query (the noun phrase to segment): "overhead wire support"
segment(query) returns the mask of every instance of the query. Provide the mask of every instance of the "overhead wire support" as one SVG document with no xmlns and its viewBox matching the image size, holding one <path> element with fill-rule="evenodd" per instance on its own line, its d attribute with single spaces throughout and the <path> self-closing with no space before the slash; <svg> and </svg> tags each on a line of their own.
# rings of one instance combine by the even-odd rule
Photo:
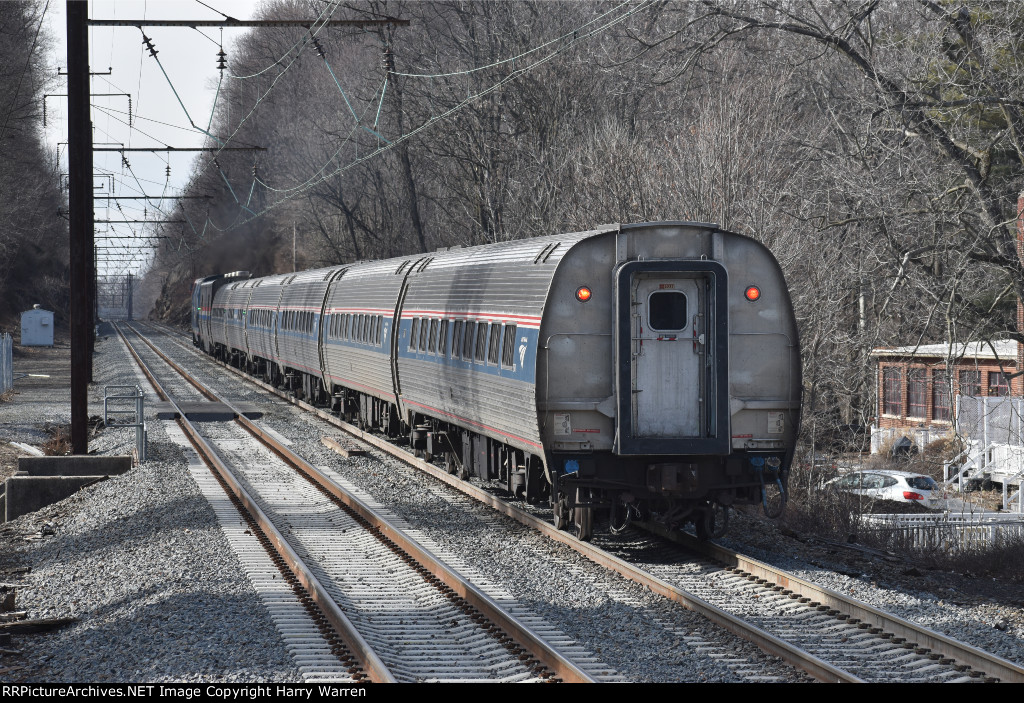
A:
<svg viewBox="0 0 1024 703">
<path fill-rule="evenodd" d="M 348 26 L 361 28 L 383 26 L 409 26 L 410 21 L 392 17 L 379 19 L 361 19 L 316 21 L 307 19 L 295 20 L 239 20 L 231 18 L 223 20 L 175 20 L 139 19 L 135 20 L 121 19 L 88 19 L 89 26 L 131 27 L 183 27 L 187 28 L 206 27 L 300 27 L 307 28 L 313 23 L 334 27 Z"/>
<path fill-rule="evenodd" d="M 93 152 L 204 152 L 227 151 L 268 151 L 267 147 L 249 146 L 226 146 L 221 148 L 209 147 L 181 147 L 165 146 L 163 147 L 110 147 L 94 148 Z"/>
<path fill-rule="evenodd" d="M 447 118 L 472 103 L 490 94 L 580 44 L 656 4 L 657 0 L 642 0 L 618 16 L 585 32 L 581 32 L 582 27 L 559 38 L 572 37 L 565 45 L 556 48 L 546 55 L 525 66 L 517 67 L 488 87 L 474 94 L 469 92 L 465 100 L 426 121 L 366 155 L 355 159 L 349 163 L 324 173 L 335 157 L 331 157 L 318 171 L 318 175 L 293 188 L 273 190 L 289 193 L 252 216 L 238 221 L 239 225 L 247 223 L 282 205 L 314 185 L 353 168 L 393 148 Z M 461 71 L 448 74 L 405 74 L 392 71 L 395 76 L 428 78 L 469 73 L 472 71 Z M 602 20 L 610 14 L 631 4 L 628 0 L 598 17 Z M 525 53 L 531 53 L 558 40 L 554 40 Z M 595 24 L 593 20 L 582 26 L 586 27 Z M 515 60 L 518 56 L 510 60 L 515 66 Z"/>
</svg>

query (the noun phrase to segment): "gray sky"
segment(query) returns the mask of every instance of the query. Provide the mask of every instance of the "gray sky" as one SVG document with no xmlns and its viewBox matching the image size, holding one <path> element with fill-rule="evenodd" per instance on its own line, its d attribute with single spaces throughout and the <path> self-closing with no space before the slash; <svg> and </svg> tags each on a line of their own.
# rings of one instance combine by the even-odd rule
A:
<svg viewBox="0 0 1024 703">
<path fill-rule="evenodd" d="M 190 28 L 145 27 L 167 76 L 143 45 L 141 31 L 136 27 L 94 27 L 89 30 L 91 72 L 112 74 L 92 76 L 92 93 L 131 94 L 132 128 L 128 127 L 128 100 L 125 96 L 93 97 L 94 145 L 145 147 L 155 146 L 203 147 L 204 134 L 191 126 L 185 110 L 198 127 L 208 127 L 218 80 L 217 54 L 221 40 L 229 60 L 234 42 L 246 29 Z M 130 168 L 123 164 L 119 153 L 95 153 L 96 219 L 161 219 L 153 204 L 138 200 L 119 200 L 122 211 L 101 195 L 176 195 L 186 182 L 197 153 L 174 154 L 135 152 L 127 154 Z M 90 0 L 89 17 L 95 19 L 222 19 L 221 15 L 192 0 Z M 67 137 L 66 98 L 46 98 L 48 144 L 60 152 L 63 172 L 67 173 L 66 144 Z M 50 0 L 45 20 L 55 42 L 51 68 L 67 70 L 65 0 Z M 125 239 L 103 240 L 104 231 L 120 236 L 155 232 L 155 225 L 97 225 L 97 246 L 130 246 Z M 237 19 L 251 19 L 256 3 L 236 0 L 209 0 L 206 4 Z M 131 270 L 140 272 L 146 258 L 140 255 L 134 265 L 99 266 L 99 274 Z M 174 201 L 165 201 L 159 206 L 169 211 Z M 63 82 L 54 92 L 67 92 Z"/>
</svg>

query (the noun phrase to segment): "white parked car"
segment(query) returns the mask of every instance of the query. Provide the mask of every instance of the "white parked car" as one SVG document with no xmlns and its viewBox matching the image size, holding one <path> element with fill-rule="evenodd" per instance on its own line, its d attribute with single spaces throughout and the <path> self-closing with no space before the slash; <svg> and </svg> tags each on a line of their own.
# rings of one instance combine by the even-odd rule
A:
<svg viewBox="0 0 1024 703">
<path fill-rule="evenodd" d="M 939 488 L 935 480 L 926 475 L 893 470 L 864 470 L 851 472 L 827 482 L 824 487 L 864 496 L 878 500 L 887 500 L 899 502 L 916 503 L 929 507 L 935 507 L 940 497 Z"/>
</svg>

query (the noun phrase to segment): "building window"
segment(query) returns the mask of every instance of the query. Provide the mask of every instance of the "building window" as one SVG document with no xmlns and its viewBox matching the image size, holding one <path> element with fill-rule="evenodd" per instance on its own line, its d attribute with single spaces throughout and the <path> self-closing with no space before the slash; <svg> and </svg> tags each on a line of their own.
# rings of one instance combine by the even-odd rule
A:
<svg viewBox="0 0 1024 703">
<path fill-rule="evenodd" d="M 988 372 L 988 394 L 991 396 L 1010 396 L 1009 381 L 1007 375 L 1001 372 Z"/>
<path fill-rule="evenodd" d="M 949 378 L 946 370 L 932 370 L 932 396 L 933 420 L 947 421 L 951 421 L 951 403 L 949 383 Z"/>
<path fill-rule="evenodd" d="M 883 368 L 883 414 L 896 415 L 902 415 L 902 389 L 901 374 L 899 368 L 889 367 Z"/>
<path fill-rule="evenodd" d="M 963 370 L 958 373 L 959 389 L 959 394 L 966 396 L 981 396 L 981 372 L 976 370 Z"/>
<path fill-rule="evenodd" d="M 908 396 L 908 417 L 923 418 L 927 417 L 926 373 L 924 369 L 918 368 L 913 368 L 908 370 L 907 378 Z"/>
</svg>

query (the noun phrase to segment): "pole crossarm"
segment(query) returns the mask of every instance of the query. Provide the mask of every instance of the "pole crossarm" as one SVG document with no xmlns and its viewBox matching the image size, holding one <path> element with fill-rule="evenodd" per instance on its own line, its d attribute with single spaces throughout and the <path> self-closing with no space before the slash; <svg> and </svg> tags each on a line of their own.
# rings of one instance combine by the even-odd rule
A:
<svg viewBox="0 0 1024 703">
<path fill-rule="evenodd" d="M 187 199 L 212 199 L 214 196 L 206 195 L 193 195 L 173 196 L 169 195 L 159 196 L 119 196 L 96 194 L 93 199 L 122 200 L 170 200 L 174 199 L 178 200 Z"/>
<path fill-rule="evenodd" d="M 238 151 L 267 151 L 267 147 L 249 146 L 202 147 L 178 147 L 166 146 L 164 147 L 98 147 L 93 149 L 94 152 L 207 152 Z"/>
<path fill-rule="evenodd" d="M 171 20 L 139 19 L 135 20 L 123 19 L 92 19 L 87 22 L 91 26 L 136 27 L 150 26 L 195 28 L 200 27 L 295 27 L 308 28 L 312 26 L 348 27 L 408 26 L 411 21 L 390 17 L 380 19 L 350 20 L 334 20 L 320 21 L 313 19 L 289 20 L 239 20 L 231 18 L 222 20 Z"/>
</svg>

